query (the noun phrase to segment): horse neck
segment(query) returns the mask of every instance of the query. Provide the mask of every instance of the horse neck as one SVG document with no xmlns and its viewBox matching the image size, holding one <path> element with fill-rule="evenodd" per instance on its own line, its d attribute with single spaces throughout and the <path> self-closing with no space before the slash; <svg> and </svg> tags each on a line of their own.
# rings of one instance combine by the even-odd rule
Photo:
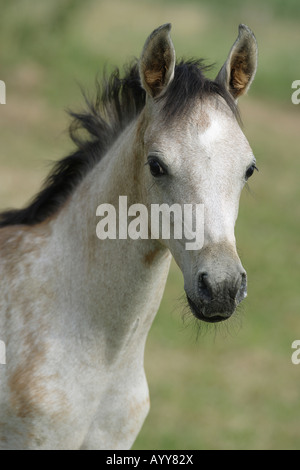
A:
<svg viewBox="0 0 300 470">
<path fill-rule="evenodd" d="M 142 175 L 144 168 L 138 134 L 139 123 L 135 122 L 126 129 L 99 164 L 84 179 L 55 221 L 53 241 L 55 250 L 60 250 L 62 277 L 70 281 L 72 301 L 79 315 L 84 315 L 85 321 L 89 323 L 93 331 L 101 331 L 112 354 L 128 341 L 128 337 L 138 328 L 141 336 L 146 336 L 159 306 L 163 292 L 171 258 L 169 252 L 155 240 L 118 240 L 99 240 L 96 235 L 96 227 L 97 223 L 96 210 L 99 204 L 109 203 L 118 208 L 119 195 L 126 195 L 128 199 L 128 206 L 137 202 L 143 202 Z"/>
</svg>

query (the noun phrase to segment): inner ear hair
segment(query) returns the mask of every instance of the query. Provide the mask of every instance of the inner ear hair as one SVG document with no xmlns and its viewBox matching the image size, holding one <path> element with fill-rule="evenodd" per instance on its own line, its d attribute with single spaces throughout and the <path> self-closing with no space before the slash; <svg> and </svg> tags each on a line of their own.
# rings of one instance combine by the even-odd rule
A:
<svg viewBox="0 0 300 470">
<path fill-rule="evenodd" d="M 247 90 L 248 84 L 251 78 L 251 71 L 248 60 L 249 52 L 245 47 L 243 49 L 235 53 L 232 59 L 232 65 L 230 78 L 229 83 L 230 91 L 234 98 L 236 98 L 242 94 Z"/>
<path fill-rule="evenodd" d="M 164 80 L 167 66 L 165 64 L 162 68 L 158 63 L 156 68 L 152 63 L 152 67 L 147 68 L 146 67 L 144 72 L 145 80 L 153 96 L 158 95 L 163 86 Z"/>
</svg>

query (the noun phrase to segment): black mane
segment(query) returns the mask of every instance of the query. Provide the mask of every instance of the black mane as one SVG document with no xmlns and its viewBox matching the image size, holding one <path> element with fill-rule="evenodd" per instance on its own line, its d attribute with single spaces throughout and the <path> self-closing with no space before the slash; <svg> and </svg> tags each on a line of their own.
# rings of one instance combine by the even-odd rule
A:
<svg viewBox="0 0 300 470">
<path fill-rule="evenodd" d="M 67 199 L 87 173 L 93 168 L 128 124 L 141 112 L 145 104 L 145 92 L 141 86 L 138 69 L 138 62 L 136 61 L 125 70 L 124 78 L 120 77 L 119 69 L 115 70 L 108 79 L 104 78 L 102 84 L 96 83 L 97 98 L 92 103 L 84 94 L 87 107 L 86 111 L 80 113 L 70 112 L 73 120 L 70 126 L 70 135 L 77 149 L 71 154 L 55 164 L 52 171 L 45 181 L 41 191 L 37 194 L 29 205 L 23 209 L 6 211 L 0 214 L 0 228 L 11 225 L 35 225 L 45 220 L 56 212 Z M 193 106 L 194 100 L 197 96 L 203 98 L 208 95 L 217 95 L 222 96 L 236 116 L 238 116 L 237 108 L 230 94 L 220 84 L 205 77 L 203 72 L 209 68 L 200 61 L 182 61 L 176 65 L 174 79 L 163 97 L 165 118 L 171 119 L 185 112 Z"/>
</svg>

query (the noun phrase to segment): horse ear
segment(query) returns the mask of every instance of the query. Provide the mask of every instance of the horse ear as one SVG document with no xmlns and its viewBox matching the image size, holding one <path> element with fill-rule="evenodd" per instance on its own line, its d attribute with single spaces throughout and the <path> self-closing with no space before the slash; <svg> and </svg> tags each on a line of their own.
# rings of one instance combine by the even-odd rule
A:
<svg viewBox="0 0 300 470">
<path fill-rule="evenodd" d="M 162 94 L 167 88 L 174 76 L 175 62 L 176 59 L 174 46 L 170 37 L 171 24 L 165 24 L 153 31 L 146 41 L 141 56 L 139 64 L 140 79 L 143 87 L 148 94 L 154 98 Z"/>
<path fill-rule="evenodd" d="M 217 76 L 216 81 L 221 84 L 224 85 L 234 98 L 236 100 L 242 95 L 246 93 L 250 87 L 255 75 L 257 67 L 257 54 L 258 56 L 257 43 L 254 34 L 246 25 L 240 24 L 238 37 L 232 47 L 226 61 Z"/>
</svg>

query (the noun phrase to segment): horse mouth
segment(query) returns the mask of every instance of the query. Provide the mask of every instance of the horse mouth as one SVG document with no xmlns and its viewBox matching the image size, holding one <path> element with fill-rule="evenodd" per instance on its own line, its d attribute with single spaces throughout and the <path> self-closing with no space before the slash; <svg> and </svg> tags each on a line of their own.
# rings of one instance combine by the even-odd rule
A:
<svg viewBox="0 0 300 470">
<path fill-rule="evenodd" d="M 221 314 L 216 313 L 216 314 L 205 315 L 205 308 L 202 308 L 198 306 L 192 301 L 188 295 L 187 294 L 187 299 L 191 310 L 193 314 L 198 320 L 210 323 L 217 323 L 222 322 L 230 318 L 233 312 L 225 312 Z"/>
</svg>

